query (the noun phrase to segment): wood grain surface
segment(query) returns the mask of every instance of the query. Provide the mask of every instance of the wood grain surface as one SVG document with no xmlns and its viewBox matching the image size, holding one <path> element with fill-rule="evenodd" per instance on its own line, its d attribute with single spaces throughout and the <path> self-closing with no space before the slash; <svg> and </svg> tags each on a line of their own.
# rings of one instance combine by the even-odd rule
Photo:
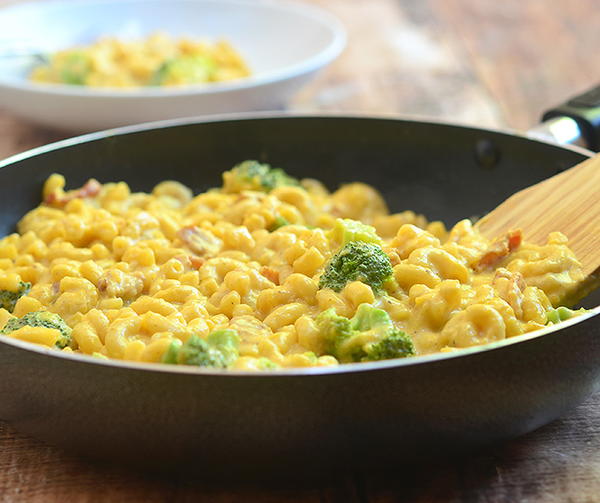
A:
<svg viewBox="0 0 600 503">
<path fill-rule="evenodd" d="M 350 42 L 342 56 L 295 97 L 288 109 L 303 111 L 341 111 L 421 115 L 477 125 L 524 130 L 536 122 L 544 109 L 599 82 L 600 6 L 597 0 L 545 1 L 541 0 L 309 0 L 335 13 L 347 27 Z M 130 502 L 210 501 L 221 502 L 428 502 L 511 503 L 515 502 L 582 503 L 600 502 L 600 392 L 566 417 L 524 437 L 474 456 L 417 467 L 392 467 L 385 473 L 349 473 L 343 476 L 325 475 L 320 482 L 303 481 L 300 473 L 296 483 L 269 481 L 221 484 L 195 476 L 160 476 L 76 458 L 20 434 L 7 425 L 0 425 L 0 502 Z M 0 110 L 0 158 L 65 136 L 31 126 Z"/>
<path fill-rule="evenodd" d="M 521 229 L 528 242 L 540 245 L 546 244 L 549 233 L 557 231 L 562 232 L 569 240 L 569 246 L 582 264 L 584 273 L 587 277 L 600 268 L 600 199 L 598 195 L 600 191 L 600 154 L 582 162 L 571 168 L 515 193 L 477 222 L 475 226 L 483 235 L 490 239 L 500 238 L 514 229 Z"/>
</svg>

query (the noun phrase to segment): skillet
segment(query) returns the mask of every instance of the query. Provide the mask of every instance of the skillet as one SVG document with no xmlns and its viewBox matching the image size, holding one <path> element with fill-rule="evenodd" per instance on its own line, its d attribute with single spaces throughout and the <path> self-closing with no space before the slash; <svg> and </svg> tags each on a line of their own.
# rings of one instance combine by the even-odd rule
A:
<svg viewBox="0 0 600 503">
<path fill-rule="evenodd" d="M 80 454 L 116 461 L 162 466 L 189 463 L 220 469 L 261 466 L 286 469 L 295 464 L 313 468 L 356 467 L 395 463 L 432 453 L 468 451 L 524 434 L 562 415 L 600 387 L 600 307 L 559 327 L 456 353 L 314 369 L 294 369 L 260 373 L 249 373 L 99 360 L 82 356 L 69 356 L 4 338 L 0 340 L 0 417 L 21 431 Z M 590 152 L 529 139 L 518 135 L 442 123 L 382 118 L 272 115 L 211 120 L 181 120 L 122 128 L 79 137 L 29 151 L 0 162 L 0 236 L 13 231 L 20 216 L 39 204 L 42 182 L 53 172 L 63 173 L 71 187 L 79 187 L 91 176 L 103 182 L 126 180 L 135 191 L 148 190 L 163 179 L 177 179 L 198 192 L 220 184 L 220 173 L 243 159 L 257 159 L 285 169 L 295 177 L 317 177 L 333 189 L 343 182 L 362 181 L 380 188 L 393 211 L 411 209 L 451 224 L 462 218 L 486 212 L 514 192 L 582 161 Z"/>
</svg>

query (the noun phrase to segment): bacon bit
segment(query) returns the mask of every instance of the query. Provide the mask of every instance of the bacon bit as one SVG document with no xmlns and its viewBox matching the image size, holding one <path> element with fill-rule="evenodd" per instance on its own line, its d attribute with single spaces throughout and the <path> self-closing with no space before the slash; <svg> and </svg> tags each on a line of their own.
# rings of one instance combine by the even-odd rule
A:
<svg viewBox="0 0 600 503">
<path fill-rule="evenodd" d="M 84 185 L 78 192 L 75 197 L 82 198 L 94 197 L 99 194 L 100 190 L 101 190 L 102 186 L 98 181 L 94 179 L 90 179 Z"/>
<path fill-rule="evenodd" d="M 108 286 L 108 279 L 104 276 L 98 280 L 98 282 L 97 287 L 100 292 L 103 293 L 107 290 Z"/>
<path fill-rule="evenodd" d="M 480 272 L 487 268 L 493 267 L 510 253 L 520 246 L 522 239 L 522 232 L 520 229 L 508 232 L 506 236 L 492 243 L 488 249 L 480 259 L 474 264 L 473 268 L 475 271 Z"/>
<path fill-rule="evenodd" d="M 209 232 L 194 226 L 187 226 L 178 231 L 177 235 L 191 251 L 198 255 L 216 255 L 220 250 L 222 245 L 222 241 Z"/>
<path fill-rule="evenodd" d="M 519 272 L 511 272 L 506 269 L 502 268 L 496 271 L 493 281 L 493 285 L 496 286 L 501 278 L 508 279 L 511 286 L 521 291 L 522 291 L 526 288 L 526 284 L 523 275 Z"/>
<path fill-rule="evenodd" d="M 195 256 L 189 256 L 190 263 L 193 268 L 198 269 L 206 262 L 203 258 Z"/>
<path fill-rule="evenodd" d="M 279 283 L 279 272 L 276 270 L 272 268 L 265 266 L 263 266 L 260 271 L 261 274 L 269 280 L 274 283 L 278 285 Z"/>
<path fill-rule="evenodd" d="M 492 283 L 499 296 L 509 304 L 518 318 L 522 318 L 523 314 L 523 309 L 522 305 L 523 301 L 523 292 L 527 286 L 522 274 L 518 272 L 511 272 L 503 268 L 499 268 L 496 272 Z"/>
<path fill-rule="evenodd" d="M 178 255 L 174 257 L 174 258 L 182 263 L 186 267 L 190 269 L 198 269 L 206 262 L 203 258 L 192 255 L 185 255 L 181 254 L 183 255 Z"/>
<path fill-rule="evenodd" d="M 518 230 L 514 230 L 509 232 L 507 235 L 509 251 L 511 252 L 520 246 L 522 242 L 522 232 L 519 228 Z"/>
<path fill-rule="evenodd" d="M 54 192 L 50 194 L 45 198 L 44 202 L 49 205 L 59 206 L 63 206 L 72 200 L 83 198 L 91 198 L 97 196 L 101 190 L 102 186 L 96 179 L 89 179 L 80 189 L 74 190 L 67 193 L 61 194 Z"/>
</svg>

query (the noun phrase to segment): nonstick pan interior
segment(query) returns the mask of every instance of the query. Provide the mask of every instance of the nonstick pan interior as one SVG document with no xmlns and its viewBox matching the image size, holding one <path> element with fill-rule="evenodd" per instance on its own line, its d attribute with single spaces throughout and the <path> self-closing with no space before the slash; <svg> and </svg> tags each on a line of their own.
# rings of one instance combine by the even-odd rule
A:
<svg viewBox="0 0 600 503">
<path fill-rule="evenodd" d="M 585 158 L 582 153 L 508 134 L 443 124 L 400 120 L 328 117 L 280 117 L 185 124 L 148 129 L 124 128 L 125 134 L 96 134 L 74 141 L 68 146 L 22 160 L 0 170 L 0 234 L 12 233 L 15 224 L 24 213 L 39 204 L 42 182 L 53 172 L 64 174 L 70 187 L 78 187 L 92 176 L 104 182 L 125 180 L 135 191 L 151 189 L 159 181 L 172 178 L 188 185 L 196 192 L 221 184 L 221 172 L 243 160 L 255 159 L 281 167 L 296 177 L 313 177 L 323 181 L 332 189 L 345 182 L 362 181 L 373 185 L 382 191 L 392 211 L 410 209 L 451 224 L 461 219 L 486 212 L 512 193 L 573 165 Z M 85 142 L 88 137 L 100 139 Z"/>
</svg>

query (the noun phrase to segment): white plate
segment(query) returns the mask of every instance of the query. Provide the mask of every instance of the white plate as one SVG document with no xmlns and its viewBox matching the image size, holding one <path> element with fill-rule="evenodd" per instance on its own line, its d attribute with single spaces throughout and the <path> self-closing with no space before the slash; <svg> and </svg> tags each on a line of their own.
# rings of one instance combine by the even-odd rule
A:
<svg viewBox="0 0 600 503">
<path fill-rule="evenodd" d="M 195 115 L 274 109 L 280 107 L 320 69 L 337 57 L 345 45 L 345 32 L 340 22 L 322 10 L 303 4 L 269 0 L 61 0 L 24 3 L 0 9 L 0 51 L 9 46 L 26 44 L 50 52 L 61 48 L 90 43 L 103 35 L 113 35 L 123 39 L 140 38 L 157 31 L 162 31 L 176 37 L 183 36 L 212 39 L 225 38 L 241 53 L 253 72 L 251 77 L 230 82 L 172 88 L 102 89 L 68 85 L 32 83 L 26 78 L 33 65 L 31 58 L 0 58 L 0 106 L 19 116 L 43 125 L 70 131 L 89 131 L 141 122 Z"/>
</svg>

